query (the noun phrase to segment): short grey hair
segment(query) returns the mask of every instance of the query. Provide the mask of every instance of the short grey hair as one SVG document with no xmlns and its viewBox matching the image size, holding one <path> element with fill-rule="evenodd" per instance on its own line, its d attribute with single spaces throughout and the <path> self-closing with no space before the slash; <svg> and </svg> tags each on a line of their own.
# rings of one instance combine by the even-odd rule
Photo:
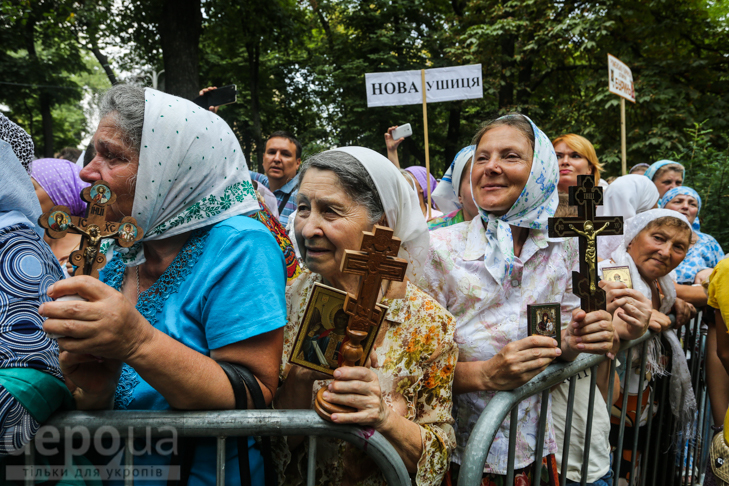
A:
<svg viewBox="0 0 729 486">
<path fill-rule="evenodd" d="M 123 133 L 122 141 L 130 147 L 132 147 L 138 155 L 140 151 L 144 120 L 145 102 L 144 88 L 126 84 L 118 84 L 109 89 L 103 96 L 100 102 L 100 112 L 102 118 L 111 115 L 114 117 L 116 125 Z"/>
<path fill-rule="evenodd" d="M 335 174 L 346 193 L 358 204 L 364 207 L 368 213 L 370 223 L 374 224 L 380 221 L 385 212 L 379 193 L 371 176 L 362 164 L 353 156 L 345 152 L 333 150 L 320 153 L 307 159 L 302 166 L 299 175 L 299 186 L 308 168 L 331 171 Z"/>
</svg>

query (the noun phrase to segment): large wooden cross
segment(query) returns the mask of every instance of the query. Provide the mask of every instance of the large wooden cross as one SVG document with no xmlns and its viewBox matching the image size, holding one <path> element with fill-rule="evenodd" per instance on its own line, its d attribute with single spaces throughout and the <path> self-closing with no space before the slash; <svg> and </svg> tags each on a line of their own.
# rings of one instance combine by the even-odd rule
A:
<svg viewBox="0 0 729 486">
<path fill-rule="evenodd" d="M 577 206 L 578 212 L 578 217 L 567 217 L 549 218 L 548 225 L 549 237 L 579 237 L 580 272 L 573 272 L 573 293 L 581 298 L 581 307 L 586 313 L 606 309 L 606 293 L 597 286 L 597 237 L 608 235 L 623 235 L 623 217 L 596 217 L 596 206 L 603 204 L 603 192 L 602 187 L 596 186 L 593 175 L 580 175 L 577 179 L 577 185 L 569 187 L 569 206 Z"/>
<path fill-rule="evenodd" d="M 368 335 L 371 329 L 378 329 L 387 311 L 387 307 L 378 303 L 382 280 L 404 281 L 408 262 L 396 257 L 401 243 L 399 239 L 393 236 L 393 230 L 376 224 L 373 233 L 364 231 L 359 251 L 346 250 L 341 266 L 341 272 L 361 276 L 357 295 L 347 294 L 344 305 L 344 311 L 350 316 L 347 331 L 348 340 L 342 347 L 343 366 L 356 366 L 359 361 L 363 359 L 363 349 L 361 343 Z M 315 409 L 322 418 L 329 420 L 332 413 L 339 412 L 351 412 L 353 409 L 326 402 L 323 398 L 324 387 L 317 393 Z"/>
<path fill-rule="evenodd" d="M 119 222 L 106 221 L 106 209 L 116 201 L 116 196 L 105 181 L 98 181 L 82 191 L 81 198 L 88 203 L 86 217 L 72 216 L 68 207 L 57 205 L 39 218 L 39 223 L 50 237 L 56 239 L 63 238 L 67 233 L 78 234 L 82 235 L 82 241 L 79 249 L 71 253 L 69 261 L 77 267 L 73 275 L 89 275 L 98 279 L 98 270 L 103 267 L 106 261 L 105 255 L 99 251 L 101 239 L 114 238 L 121 247 L 129 247 L 142 238 L 143 232 L 133 217 L 126 216 Z"/>
</svg>

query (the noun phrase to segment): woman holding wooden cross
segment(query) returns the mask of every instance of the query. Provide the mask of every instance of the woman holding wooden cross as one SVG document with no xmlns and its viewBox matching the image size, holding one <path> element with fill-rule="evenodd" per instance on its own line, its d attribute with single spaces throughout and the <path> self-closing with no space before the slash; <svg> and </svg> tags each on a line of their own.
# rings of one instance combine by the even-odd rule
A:
<svg viewBox="0 0 729 486">
<path fill-rule="evenodd" d="M 284 352 L 281 375 L 283 382 L 274 402 L 276 409 L 310 409 L 314 394 L 326 386 L 323 399 L 332 404 L 351 407 L 352 412 L 331 414 L 333 423 L 366 425 L 382 433 L 394 446 L 419 485 L 439 485 L 449 463 L 450 452 L 454 445 L 451 411 L 451 387 L 458 350 L 453 340 L 454 319 L 441 305 L 410 282 L 421 276 L 428 254 L 428 229 L 415 193 L 391 162 L 374 151 L 360 147 L 346 147 L 318 154 L 305 162 L 300 173 L 295 234 L 307 269 L 287 287 L 286 294 L 289 321 L 285 329 Z M 335 369 L 333 377 L 289 362 L 299 330 L 305 325 L 305 312 L 315 284 L 321 283 L 356 296 L 360 277 L 341 271 L 346 249 L 358 249 L 364 232 L 372 232 L 375 225 L 386 226 L 401 240 L 399 255 L 407 264 L 405 281 L 384 281 L 377 290 L 377 301 L 388 307 L 368 362 L 362 366 L 342 367 Z M 371 460 L 342 441 L 319 438 L 317 448 L 316 485 L 382 485 L 385 479 Z M 306 465 L 306 445 L 290 439 L 280 442 L 276 455 L 284 484 L 303 484 Z"/>
<path fill-rule="evenodd" d="M 66 337 L 59 338 L 61 368 L 80 409 L 169 410 L 215 410 L 236 408 L 236 399 L 226 372 L 217 361 L 248 369 L 266 401 L 270 403 L 277 386 L 285 312 L 284 292 L 286 276 L 283 254 L 266 226 L 246 216 L 260 210 L 238 140 L 222 118 L 187 101 L 155 90 L 117 84 L 101 100 L 101 120 L 94 137 L 97 155 L 80 173 L 87 182 L 105 181 L 117 199 L 107 210 L 107 219 L 114 221 L 132 215 L 144 232 L 143 240 L 128 249 L 119 248 L 100 274 L 101 282 L 84 275 L 57 282 L 47 291 L 52 299 L 77 293 L 88 302 L 48 302 L 40 307 L 40 314 L 48 317 L 43 329 Z M 189 484 L 214 484 L 216 448 L 215 438 L 194 441 Z M 231 486 L 240 481 L 237 442 L 227 441 L 226 481 Z M 253 484 L 263 484 L 262 456 L 250 438 L 248 454 Z M 135 464 L 168 465 L 171 458 L 156 452 L 135 458 Z"/>
<path fill-rule="evenodd" d="M 434 231 L 431 235 L 430 261 L 420 282 L 422 287 L 455 316 L 459 357 L 453 389 L 456 436 L 458 445 L 454 453 L 450 484 L 456 484 L 464 449 L 472 429 L 485 407 L 498 390 L 510 390 L 525 383 L 542 371 L 557 357 L 571 361 L 580 353 L 610 353 L 613 340 L 612 317 L 606 310 L 587 314 L 579 308 L 579 300 L 572 293 L 571 271 L 577 268 L 580 257 L 575 239 L 550 239 L 547 235 L 547 221 L 557 207 L 558 161 L 549 138 L 524 115 L 512 114 L 486 123 L 472 141 L 476 147 L 470 178 L 473 197 L 480 215 L 471 221 Z M 537 394 L 519 403 L 515 461 L 516 477 L 532 485 L 530 464 L 535 460 L 537 430 L 541 400 Z M 562 346 L 552 337 L 527 334 L 527 304 L 561 303 Z M 500 426 L 489 453 L 484 470 L 483 485 L 502 484 L 508 468 L 509 419 Z M 557 450 L 552 421 L 548 417 L 544 445 L 546 473 L 556 481 L 556 463 L 553 455 Z"/>
</svg>

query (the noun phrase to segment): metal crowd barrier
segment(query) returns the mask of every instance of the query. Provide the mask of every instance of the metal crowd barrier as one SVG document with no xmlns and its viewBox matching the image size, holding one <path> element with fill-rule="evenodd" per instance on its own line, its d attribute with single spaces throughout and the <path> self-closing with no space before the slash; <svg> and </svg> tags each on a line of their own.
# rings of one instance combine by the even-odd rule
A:
<svg viewBox="0 0 729 486">
<path fill-rule="evenodd" d="M 709 441 L 709 406 L 705 383 L 705 365 L 703 360 L 706 347 L 706 333 L 701 324 L 701 313 L 689 323 L 677 331 L 687 356 L 698 407 L 697 419 L 679 435 L 684 445 L 678 448 L 671 439 L 674 420 L 668 404 L 668 388 L 670 377 L 659 378 L 650 391 L 648 406 L 653 406 L 656 396 L 660 396 L 659 407 L 656 413 L 648 413 L 646 431 L 640 426 L 642 411 L 641 392 L 638 396 L 636 411 L 637 422 L 632 443 L 626 445 L 624 438 L 628 399 L 627 392 L 623 396 L 617 444 L 613 444 L 613 485 L 618 486 L 623 451 L 626 447 L 632 449 L 629 486 L 659 485 L 692 486 L 703 482 L 698 473 L 703 472 L 706 466 Z M 535 456 L 533 478 L 540 478 L 549 394 L 551 388 L 569 379 L 569 391 L 566 414 L 560 479 L 561 485 L 565 486 L 569 454 L 569 448 L 577 373 L 590 368 L 591 376 L 584 449 L 581 467 L 581 486 L 586 484 L 590 450 L 590 439 L 598 365 L 608 358 L 595 355 L 582 355 L 572 363 L 553 363 L 543 372 L 519 388 L 497 393 L 485 408 L 472 431 L 466 447 L 459 473 L 458 486 L 480 486 L 489 450 L 500 426 L 510 413 L 510 422 L 507 477 L 505 484 L 513 484 L 518 411 L 518 404 L 523 400 L 539 393 L 542 397 Z M 631 354 L 635 348 L 641 349 L 640 372 L 638 390 L 643 390 L 648 342 L 656 333 L 649 331 L 640 338 L 622 343 L 620 351 L 625 353 L 625 364 L 631 363 Z M 611 412 L 615 372 L 615 359 L 611 363 L 608 393 L 608 416 Z M 646 436 L 639 476 L 635 474 L 639 438 L 645 432 Z M 684 438 L 693 433 L 694 438 L 690 443 Z M 657 431 L 652 430 L 655 415 L 657 424 Z M 663 345 L 664 350 L 670 355 L 670 347 Z M 653 473 L 648 476 L 649 467 Z"/>
<path fill-rule="evenodd" d="M 134 437 L 143 437 L 149 433 L 153 437 L 168 437 L 172 433 L 168 430 L 158 430 L 173 428 L 179 437 L 217 437 L 217 463 L 216 486 L 225 486 L 225 446 L 227 438 L 242 436 L 308 436 L 309 447 L 307 481 L 307 486 L 315 486 L 317 437 L 330 437 L 340 439 L 350 443 L 373 459 L 382 472 L 389 485 L 404 486 L 412 484 L 408 472 L 399 454 L 383 435 L 373 430 L 355 426 L 339 425 L 324 421 L 312 410 L 252 410 L 248 411 L 220 411 L 190 412 L 166 411 L 162 412 L 140 411 L 64 412 L 53 415 L 44 427 L 55 427 L 62 438 L 76 427 L 81 427 L 93 434 L 102 427 L 115 429 L 125 440 L 125 468 L 132 468 L 134 455 L 130 453 Z M 34 447 L 27 447 L 25 461 L 27 467 L 34 464 Z M 124 486 L 132 486 L 134 477 L 125 474 Z M 26 486 L 34 485 L 34 478 L 25 478 Z"/>
</svg>

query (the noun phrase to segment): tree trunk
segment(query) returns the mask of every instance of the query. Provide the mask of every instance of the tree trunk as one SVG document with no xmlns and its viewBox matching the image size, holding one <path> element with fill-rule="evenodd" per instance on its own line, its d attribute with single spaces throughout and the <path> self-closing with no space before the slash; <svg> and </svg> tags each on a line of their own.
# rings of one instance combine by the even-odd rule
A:
<svg viewBox="0 0 729 486">
<path fill-rule="evenodd" d="M 259 84 L 260 66 L 260 38 L 254 42 L 247 44 L 246 48 L 248 56 L 251 99 L 251 111 L 253 122 L 253 129 L 257 166 L 262 169 L 262 162 L 264 149 L 264 145 L 262 139 L 262 132 L 260 112 L 259 92 L 260 82 Z"/>
<path fill-rule="evenodd" d="M 43 143 L 43 157 L 48 158 L 54 158 L 54 141 L 53 120 L 51 110 L 51 96 L 44 88 L 40 95 L 40 106 L 42 119 Z"/>
<path fill-rule="evenodd" d="M 108 57 L 104 55 L 98 47 L 94 38 L 94 41 L 91 47 L 91 50 L 97 60 L 104 70 L 106 74 L 112 85 L 118 84 L 115 74 L 109 63 Z"/>
<path fill-rule="evenodd" d="M 198 56 L 202 19 L 201 4 L 200 0 L 166 0 L 160 17 L 159 28 L 165 73 L 165 88 L 168 93 L 188 99 L 192 99 L 198 96 L 199 88 L 199 60 Z"/>
<path fill-rule="evenodd" d="M 501 75 L 501 86 L 499 92 L 499 108 L 502 109 L 510 107 L 514 105 L 514 93 L 513 72 L 515 65 L 514 57 L 515 51 L 516 37 L 512 35 L 505 35 L 501 41 L 501 52 L 502 56 Z"/>
<path fill-rule="evenodd" d="M 455 101 L 450 104 L 447 137 L 445 142 L 444 155 L 444 159 L 445 166 L 443 172 L 445 173 L 461 147 L 458 146 L 458 142 L 460 135 L 460 129 L 462 105 L 462 101 Z"/>
<path fill-rule="evenodd" d="M 39 98 L 42 120 L 42 128 L 43 144 L 42 148 L 43 158 L 54 158 L 54 145 L 53 120 L 51 111 L 52 99 L 46 88 L 41 88 Z M 40 76 L 40 84 L 51 84 L 46 82 L 45 71 L 41 69 L 35 46 L 34 37 L 34 29 L 38 19 L 34 16 L 31 16 L 25 26 L 25 42 L 28 53 L 32 63 L 36 68 Z"/>
</svg>

